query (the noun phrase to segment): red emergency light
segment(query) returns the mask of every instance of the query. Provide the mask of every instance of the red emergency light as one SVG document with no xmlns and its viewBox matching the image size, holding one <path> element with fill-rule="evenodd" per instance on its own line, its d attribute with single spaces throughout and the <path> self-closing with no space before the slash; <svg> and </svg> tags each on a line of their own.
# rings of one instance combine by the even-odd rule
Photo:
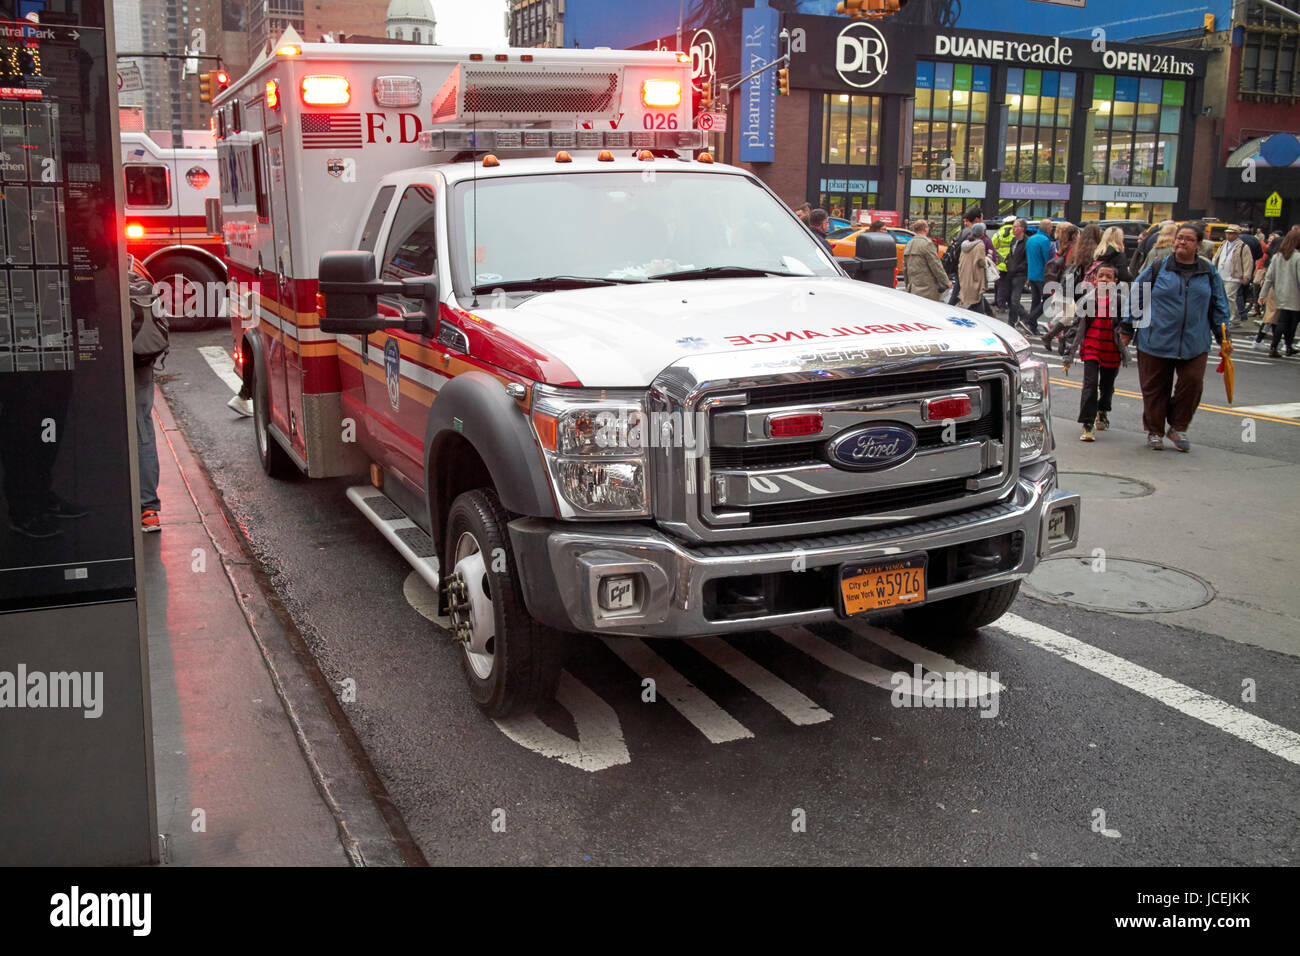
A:
<svg viewBox="0 0 1300 956">
<path fill-rule="evenodd" d="M 303 102 L 307 105 L 346 105 L 350 99 L 350 84 L 345 77 L 337 75 L 308 75 L 301 80 L 301 90 Z"/>
<path fill-rule="evenodd" d="M 961 418 L 970 414 L 972 407 L 971 398 L 965 395 L 926 400 L 922 406 L 922 419 L 929 421 L 941 421 Z"/>
<path fill-rule="evenodd" d="M 138 239 L 143 238 L 145 231 L 143 225 L 136 223 L 128 223 L 125 228 L 125 234 L 128 239 Z"/>
<path fill-rule="evenodd" d="M 279 106 L 278 85 L 277 81 L 273 80 L 268 80 L 265 85 L 265 94 L 266 104 L 268 108 L 278 110 Z"/>
<path fill-rule="evenodd" d="M 770 437 L 779 438 L 798 437 L 819 434 L 823 429 L 823 416 L 819 413 L 771 415 L 766 420 L 767 431 Z"/>
</svg>

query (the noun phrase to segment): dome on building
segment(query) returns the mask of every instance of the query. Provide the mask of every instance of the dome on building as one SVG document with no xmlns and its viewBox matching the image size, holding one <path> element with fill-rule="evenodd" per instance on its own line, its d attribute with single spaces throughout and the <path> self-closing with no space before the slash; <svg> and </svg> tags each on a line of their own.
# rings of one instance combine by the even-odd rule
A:
<svg viewBox="0 0 1300 956">
<path fill-rule="evenodd" d="M 430 0 L 391 0 L 387 10 L 385 24 L 386 36 L 392 39 L 405 40 L 418 43 L 431 44 L 435 42 L 436 21 Z"/>
</svg>

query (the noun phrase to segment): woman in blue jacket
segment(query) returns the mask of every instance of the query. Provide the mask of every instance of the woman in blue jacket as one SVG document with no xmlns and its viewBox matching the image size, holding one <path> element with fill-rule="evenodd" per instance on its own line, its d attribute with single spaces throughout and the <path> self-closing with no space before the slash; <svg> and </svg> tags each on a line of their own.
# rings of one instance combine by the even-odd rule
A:
<svg viewBox="0 0 1300 956">
<path fill-rule="evenodd" d="M 1161 450 L 1165 433 L 1180 452 L 1191 449 L 1186 433 L 1201 398 L 1210 344 L 1217 341 L 1227 352 L 1231 350 L 1230 339 L 1225 345 L 1222 328 L 1230 316 L 1223 282 L 1213 264 L 1197 255 L 1202 238 L 1199 228 L 1187 223 L 1176 232 L 1173 253 L 1145 269 L 1134 282 L 1129 316 L 1121 324 L 1122 340 L 1126 346 L 1131 338 L 1136 343 L 1148 449 Z"/>
</svg>

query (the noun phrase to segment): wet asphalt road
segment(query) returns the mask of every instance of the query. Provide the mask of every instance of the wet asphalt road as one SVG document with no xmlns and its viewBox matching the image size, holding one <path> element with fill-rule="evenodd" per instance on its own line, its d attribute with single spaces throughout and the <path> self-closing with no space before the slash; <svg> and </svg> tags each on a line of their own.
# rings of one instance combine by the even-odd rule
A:
<svg viewBox="0 0 1300 956">
<path fill-rule="evenodd" d="M 428 593 L 405 585 L 410 569 L 343 496 L 349 480 L 273 482 L 257 466 L 250 423 L 224 407 L 230 393 L 196 348 L 229 343 L 219 330 L 177 337 L 161 383 L 175 414 L 331 682 L 356 682 L 356 700 L 344 708 L 409 828 L 431 863 L 786 863 L 1096 865 L 1294 864 L 1300 853 L 1300 703 L 1294 691 L 1300 660 L 1191 630 L 1020 599 L 1012 614 L 1162 676 L 1268 722 L 1254 744 L 997 625 L 967 637 L 906 634 L 913 644 L 898 644 L 886 633 L 824 626 L 793 640 L 762 632 L 733 636 L 708 653 L 683 643 L 648 642 L 669 673 L 681 674 L 703 694 L 714 730 L 738 727 L 750 735 L 717 744 L 664 698 L 643 702 L 641 675 L 598 639 L 576 639 L 561 697 L 535 723 L 500 727 L 481 715 L 464 691 L 457 648 L 411 604 Z M 836 650 L 889 671 L 910 670 L 928 649 L 1000 682 L 995 717 L 976 708 L 897 708 L 888 690 L 835 670 Z M 1203 441 L 1236 442 L 1236 421 L 1206 416 Z M 1275 458 L 1300 461 L 1296 429 L 1288 428 L 1268 450 Z M 1267 370 L 1255 376 L 1259 402 L 1287 401 Z M 1057 427 L 1069 429 L 1074 409 L 1056 404 Z M 1257 700 L 1241 702 L 1243 678 L 1256 681 Z"/>
</svg>

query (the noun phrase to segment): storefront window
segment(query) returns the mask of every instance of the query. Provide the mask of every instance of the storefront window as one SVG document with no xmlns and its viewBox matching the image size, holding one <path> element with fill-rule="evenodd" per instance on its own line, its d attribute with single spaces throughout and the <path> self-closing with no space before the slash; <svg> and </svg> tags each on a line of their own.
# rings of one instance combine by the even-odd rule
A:
<svg viewBox="0 0 1300 956">
<path fill-rule="evenodd" d="M 821 165 L 811 180 L 817 204 L 834 216 L 855 220 L 859 210 L 876 208 L 880 155 L 880 121 L 883 102 L 880 96 L 828 93 L 822 95 L 820 108 L 821 130 Z"/>
<path fill-rule="evenodd" d="M 1066 183 L 1068 179 L 1069 128 L 1072 122 L 1077 78 L 1075 73 L 1014 68 L 1008 70 L 1006 96 L 1008 108 L 1006 151 L 1004 158 L 1003 181 L 1017 183 Z"/>
<path fill-rule="evenodd" d="M 881 98 L 875 96 L 840 94 L 824 94 L 823 99 L 823 135 L 821 160 L 823 164 L 871 166 L 880 163 L 880 115 L 882 107 Z"/>
<path fill-rule="evenodd" d="M 1186 86 L 1186 81 L 1098 75 L 1094 77 L 1092 117 L 1088 127 L 1092 139 L 1085 149 L 1090 158 L 1084 180 L 1089 184 L 1175 186 L 1176 165 Z"/>
<path fill-rule="evenodd" d="M 913 181 L 945 179 L 982 184 L 986 176 L 985 156 L 988 115 L 992 76 L 990 67 L 968 64 L 918 62 L 916 72 L 911 169 Z M 934 235 L 945 237 L 960 230 L 963 210 L 979 203 L 977 191 L 971 198 L 940 199 L 917 196 L 910 199 L 909 217 L 931 219 Z"/>
</svg>

